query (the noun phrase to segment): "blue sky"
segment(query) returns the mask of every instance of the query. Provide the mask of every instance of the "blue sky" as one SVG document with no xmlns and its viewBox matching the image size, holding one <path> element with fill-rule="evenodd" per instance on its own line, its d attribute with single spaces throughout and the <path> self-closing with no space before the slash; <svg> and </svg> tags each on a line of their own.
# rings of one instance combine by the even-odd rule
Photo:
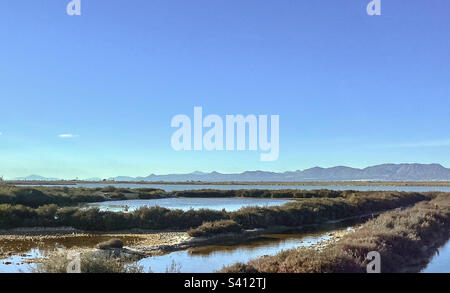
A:
<svg viewBox="0 0 450 293">
<path fill-rule="evenodd" d="M 141 176 L 156 174 L 202 171 L 238 172 L 246 170 L 287 171 L 319 166 L 326 167 L 340 165 L 363 167 L 376 164 L 409 162 L 450 164 L 450 2 L 445 0 L 382 0 L 382 16 L 367 16 L 365 7 L 370 0 L 277 0 L 145 0 L 126 1 L 82 0 L 82 16 L 68 16 L 64 10 L 69 0 L 4 0 L 0 6 L 0 175 L 10 178 L 32 174 L 63 178 L 107 177 L 120 175 Z M 280 156 L 276 162 L 259 162 L 259 152 L 176 152 L 171 148 L 170 139 L 174 129 L 170 127 L 170 119 L 177 114 L 193 115 L 193 106 L 202 106 L 205 114 L 280 114 Z M 74 137 L 59 137 L 72 133 Z"/>
</svg>

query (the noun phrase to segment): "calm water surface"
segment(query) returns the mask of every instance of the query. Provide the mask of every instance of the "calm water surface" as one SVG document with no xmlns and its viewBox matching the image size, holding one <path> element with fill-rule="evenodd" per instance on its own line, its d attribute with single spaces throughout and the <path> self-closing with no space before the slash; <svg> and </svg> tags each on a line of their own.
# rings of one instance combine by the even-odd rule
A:
<svg viewBox="0 0 450 293">
<path fill-rule="evenodd" d="M 37 240 L 24 239 L 18 240 L 14 239 L 0 239 L 0 246 L 5 252 L 10 251 L 14 254 L 0 259 L 0 273 L 26 273 L 31 272 L 31 267 L 35 265 L 29 262 L 34 259 L 38 259 L 56 252 L 77 247 L 78 248 L 90 248 L 94 247 L 99 243 L 116 237 L 104 235 L 77 235 L 79 236 L 65 235 L 67 236 L 54 238 L 50 237 Z M 122 236 L 120 238 L 126 246 L 133 246 L 141 240 L 138 236 Z"/>
<path fill-rule="evenodd" d="M 232 265 L 239 261 L 245 263 L 251 260 L 266 255 L 274 255 L 282 251 L 302 246 L 310 246 L 322 241 L 330 239 L 329 233 L 322 232 L 313 234 L 288 234 L 264 235 L 253 241 L 236 245 L 219 245 L 209 246 L 174 252 L 165 255 L 146 258 L 139 261 L 139 265 L 143 267 L 145 272 L 164 273 L 170 268 L 171 264 L 176 264 L 177 272 L 186 273 L 209 273 L 217 271 L 226 266 Z"/>
<path fill-rule="evenodd" d="M 107 210 L 116 212 L 119 211 L 132 211 L 144 206 L 149 207 L 158 206 L 173 209 L 189 210 L 192 209 L 203 209 L 220 210 L 224 209 L 227 211 L 235 211 L 247 206 L 257 206 L 261 207 L 270 206 L 278 206 L 288 202 L 290 200 L 255 198 L 165 198 L 161 199 L 139 200 L 110 201 L 106 202 L 88 204 L 92 207 L 98 207 L 102 210 Z"/>
<path fill-rule="evenodd" d="M 323 232 L 316 234 L 305 234 L 267 235 L 251 242 L 235 245 L 210 246 L 188 250 L 175 252 L 160 256 L 142 259 L 139 263 L 146 271 L 159 272 L 165 272 L 174 263 L 180 272 L 212 272 L 237 262 L 245 262 L 264 255 L 273 255 L 283 250 L 294 248 L 300 246 L 308 246 L 329 238 L 328 234 Z M 159 206 L 181 210 L 206 208 L 210 209 L 234 211 L 246 206 L 270 206 L 281 205 L 289 201 L 280 199 L 236 198 L 167 198 L 165 199 L 118 201 L 92 204 L 106 210 L 132 210 L 142 206 Z M 210 189 L 232 190 L 239 189 L 294 189 L 311 190 L 320 189 L 345 190 L 349 189 L 363 191 L 374 190 L 378 191 L 383 190 L 414 191 L 420 192 L 435 191 L 450 192 L 450 187 L 378 186 L 308 186 L 286 185 L 281 186 L 269 185 L 190 185 L 138 184 L 115 184 L 114 186 L 120 188 L 158 188 L 168 191 Z M 14 255 L 0 260 L 0 272 L 30 272 L 30 266 L 25 262 L 30 259 L 41 257 L 46 251 L 59 249 L 60 243 L 54 242 L 42 247 L 35 243 L 28 243 Z M 439 272 L 450 273 L 450 241 L 442 247 L 422 272 L 426 273 Z M 78 243 L 63 243 L 62 247 L 81 246 L 90 246 L 90 242 L 85 239 Z M 91 188 L 102 187 L 110 184 L 85 184 L 71 185 L 68 187 L 86 187 Z M 99 243 L 97 238 L 93 243 Z"/>
<path fill-rule="evenodd" d="M 140 260 L 139 265 L 143 266 L 145 272 L 165 273 L 174 263 L 177 271 L 187 273 L 204 273 L 213 272 L 238 262 L 244 262 L 266 255 L 274 255 L 282 251 L 302 246 L 310 246 L 330 238 L 329 232 L 318 232 L 319 233 L 277 234 L 264 235 L 256 239 L 245 243 L 230 245 L 214 245 L 174 252 L 161 256 L 151 257 Z M 62 240 L 47 240 L 43 243 L 27 242 L 2 243 L 2 246 L 13 245 L 18 249 L 14 255 L 0 260 L 0 273 L 6 273 L 31 272 L 31 266 L 26 261 L 66 248 L 79 247 L 91 247 L 100 242 L 106 240 L 101 236 L 89 237 L 85 238 L 81 237 L 68 237 Z M 440 248 L 438 254 L 436 254 L 422 273 L 450 273 L 450 240 L 446 245 Z M 128 245 L 132 246 L 137 239 L 131 237 L 122 240 Z M 334 231 L 352 228 L 335 228 Z"/>
<path fill-rule="evenodd" d="M 181 251 L 173 252 L 166 255 L 146 258 L 139 261 L 139 265 L 144 267 L 144 272 L 160 272 L 164 273 L 172 264 L 176 264 L 177 271 L 184 272 L 213 272 L 220 269 L 224 266 L 231 265 L 237 262 L 246 262 L 252 259 L 265 255 L 273 255 L 283 250 L 290 249 L 301 246 L 310 246 L 320 241 L 330 239 L 329 232 L 322 231 L 315 233 L 279 234 L 264 235 L 254 240 L 240 244 L 226 245 L 215 245 L 207 246 Z M 64 239 L 48 239 L 44 243 L 40 242 L 22 241 L 7 243 L 2 243 L 2 245 L 9 246 L 17 245 L 14 255 L 0 260 L 0 273 L 17 273 L 22 272 L 26 273 L 30 272 L 33 265 L 27 264 L 28 260 L 38 258 L 55 252 L 62 249 L 67 249 L 75 247 L 94 247 L 97 243 L 107 240 L 102 236 L 71 237 L 69 236 Z M 132 246 L 136 240 L 130 236 L 129 239 L 121 237 L 126 245 Z M 333 231 L 342 230 L 347 228 L 338 228 L 334 227 Z"/>
<path fill-rule="evenodd" d="M 375 191 L 380 191 L 391 190 L 413 192 L 422 192 L 433 191 L 450 192 L 450 187 L 428 186 L 356 186 L 352 185 L 340 186 L 333 185 L 325 186 L 310 186 L 288 185 L 257 185 L 259 184 L 251 185 L 194 185 L 172 184 L 113 184 L 114 187 L 121 188 L 157 188 L 162 189 L 168 192 L 175 191 L 209 189 L 227 190 L 250 189 L 280 190 L 287 189 L 312 190 L 322 189 L 337 190 Z M 89 188 L 104 187 L 109 186 L 112 184 L 92 183 L 70 185 L 52 185 L 55 186 L 82 187 Z"/>
<path fill-rule="evenodd" d="M 450 273 L 450 239 L 446 244 L 438 250 L 437 254 L 433 257 L 431 261 L 427 266 L 422 272 L 423 273 Z"/>
</svg>

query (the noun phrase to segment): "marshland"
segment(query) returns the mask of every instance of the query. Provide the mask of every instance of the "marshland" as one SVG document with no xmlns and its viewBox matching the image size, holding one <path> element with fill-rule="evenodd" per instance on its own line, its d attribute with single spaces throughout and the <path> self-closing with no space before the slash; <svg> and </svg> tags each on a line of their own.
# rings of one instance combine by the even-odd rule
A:
<svg viewBox="0 0 450 293">
<path fill-rule="evenodd" d="M 231 272 L 362 272 L 365 264 L 364 255 L 369 251 L 380 251 L 383 261 L 382 269 L 386 272 L 426 272 L 428 263 L 445 271 L 450 268 L 439 260 L 448 257 L 444 245 L 449 239 L 450 193 L 438 191 L 422 192 L 410 192 L 390 190 L 374 191 L 316 189 L 307 190 L 300 186 L 290 189 L 214 189 L 168 190 L 148 186 L 133 188 L 106 186 L 84 187 L 62 186 L 26 186 L 0 185 L 0 272 L 60 272 L 65 270 L 69 261 L 66 254 L 74 251 L 81 254 L 82 272 L 206 272 L 222 271 Z M 99 244 L 116 238 L 121 243 L 120 247 L 106 247 Z M 444 252 L 442 257 L 434 255 L 439 249 Z"/>
</svg>

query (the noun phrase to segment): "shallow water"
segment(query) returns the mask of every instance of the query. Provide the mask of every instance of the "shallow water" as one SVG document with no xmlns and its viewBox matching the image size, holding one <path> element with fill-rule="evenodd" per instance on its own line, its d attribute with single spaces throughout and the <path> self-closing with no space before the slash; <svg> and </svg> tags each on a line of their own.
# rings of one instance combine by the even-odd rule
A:
<svg viewBox="0 0 450 293">
<path fill-rule="evenodd" d="M 227 211 L 235 211 L 247 206 L 257 206 L 261 207 L 270 206 L 279 206 L 289 202 L 289 200 L 256 198 L 165 198 L 161 199 L 139 200 L 107 201 L 109 202 L 94 203 L 87 205 L 93 207 L 98 207 L 102 210 L 107 210 L 116 212 L 119 211 L 132 211 L 144 206 L 149 207 L 158 206 L 173 209 L 189 210 L 192 209 L 203 209 L 220 210 L 224 209 Z"/>
<path fill-rule="evenodd" d="M 31 272 L 31 264 L 27 263 L 27 261 L 38 258 L 42 258 L 42 252 L 38 249 L 33 249 L 23 254 L 19 254 L 0 260 L 0 273 L 26 273 Z"/>
<path fill-rule="evenodd" d="M 155 188 L 162 189 L 168 192 L 177 191 L 192 190 L 209 189 L 228 190 L 251 189 L 279 190 L 288 189 L 311 190 L 323 189 L 336 190 L 376 191 L 383 191 L 390 190 L 412 192 L 424 192 L 433 191 L 450 192 L 450 187 L 436 186 L 361 186 L 347 185 L 343 186 L 339 185 L 308 186 L 292 185 L 257 185 L 259 184 L 251 185 L 199 185 L 177 184 L 113 184 L 114 187 L 119 188 Z M 54 186 L 82 187 L 89 188 L 104 187 L 112 185 L 110 184 L 96 183 L 80 183 L 75 185 L 51 185 Z"/>
<path fill-rule="evenodd" d="M 0 259 L 0 273 L 12 273 L 31 272 L 31 267 L 35 264 L 29 264 L 29 260 L 41 258 L 44 256 L 61 250 L 75 248 L 90 248 L 94 247 L 99 243 L 115 237 L 104 235 L 83 235 L 74 236 L 68 235 L 63 237 L 48 237 L 37 240 L 37 238 L 24 238 L 20 240 L 0 239 L 0 248 L 5 252 L 12 252 L 13 255 L 6 257 Z M 141 238 L 133 236 L 127 236 L 121 235 L 120 238 L 126 246 L 134 246 Z"/>
<path fill-rule="evenodd" d="M 156 256 L 143 259 L 137 263 L 143 267 L 145 272 L 164 273 L 170 270 L 171 264 L 175 265 L 175 272 L 188 273 L 209 273 L 217 271 L 221 269 L 225 266 L 229 266 L 239 262 L 245 263 L 253 259 L 266 255 L 274 255 L 282 251 L 302 246 L 310 246 L 322 241 L 330 239 L 329 233 L 321 232 L 312 234 L 276 234 L 264 235 L 252 241 L 235 245 L 217 245 L 207 246 L 181 251 L 174 252 L 161 256 Z"/>
<path fill-rule="evenodd" d="M 438 251 L 424 270 L 422 270 L 422 273 L 450 273 L 450 239 L 444 246 L 438 249 Z"/>
<path fill-rule="evenodd" d="M 144 267 L 144 272 L 164 273 L 170 269 L 171 265 L 175 263 L 175 271 L 186 273 L 204 273 L 213 272 L 238 262 L 246 262 L 265 255 L 274 255 L 284 250 L 291 249 L 302 246 L 310 246 L 322 241 L 330 239 L 329 232 L 322 231 L 315 233 L 271 234 L 263 235 L 256 239 L 240 244 L 211 245 L 180 251 L 173 252 L 165 255 L 146 258 L 139 261 L 139 265 Z M 14 254 L 0 260 L 0 273 L 26 273 L 31 272 L 31 265 L 26 262 L 60 250 L 76 247 L 84 248 L 93 247 L 98 243 L 111 238 L 110 236 L 93 235 L 95 236 L 75 237 L 68 236 L 63 239 L 47 239 L 38 242 L 26 240 L 10 242 L 2 241 L 1 246 L 5 249 L 15 249 Z M 450 241 L 448 241 L 432 259 L 422 273 L 450 273 Z M 131 246 L 140 239 L 132 236 L 126 237 L 120 236 L 127 246 Z M 333 231 L 345 230 L 351 228 L 338 228 L 334 227 Z"/>
<path fill-rule="evenodd" d="M 274 234 L 263 235 L 256 239 L 239 244 L 210 245 L 192 249 L 174 252 L 165 255 L 146 258 L 139 261 L 139 265 L 144 267 L 144 272 L 160 272 L 165 273 L 170 267 L 174 263 L 177 267 L 176 271 L 185 272 L 213 272 L 220 269 L 224 266 L 231 265 L 237 262 L 246 262 L 252 259 L 265 255 L 273 255 L 283 250 L 290 249 L 301 246 L 309 246 L 321 241 L 330 239 L 329 232 L 324 231 L 315 233 Z M 57 239 L 47 239 L 43 242 L 39 242 L 27 240 L 15 241 L 15 244 L 20 248 L 14 251 L 14 255 L 0 259 L 0 273 L 30 273 L 33 265 L 26 262 L 47 255 L 63 249 L 67 249 L 75 247 L 84 248 L 93 247 L 98 243 L 112 237 L 95 235 L 96 236 L 76 237 L 67 236 L 65 240 Z M 136 240 L 130 236 L 128 240 L 121 236 L 121 240 L 128 246 L 132 246 Z M 5 248 L 12 248 L 14 243 L 0 243 Z M 335 231 L 346 229 L 331 225 L 329 228 Z"/>
</svg>

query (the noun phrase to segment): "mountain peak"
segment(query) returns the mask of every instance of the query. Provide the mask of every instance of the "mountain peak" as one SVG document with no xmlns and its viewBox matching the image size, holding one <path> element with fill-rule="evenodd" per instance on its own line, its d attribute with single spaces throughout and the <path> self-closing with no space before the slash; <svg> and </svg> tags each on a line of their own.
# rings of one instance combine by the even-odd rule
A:
<svg viewBox="0 0 450 293">
<path fill-rule="evenodd" d="M 150 181 L 183 182 L 188 181 L 221 182 L 266 182 L 270 181 L 289 182 L 322 181 L 361 181 L 365 180 L 376 181 L 445 181 L 450 180 L 450 170 L 439 164 L 382 164 L 380 165 L 372 166 L 362 169 L 354 168 L 346 166 L 339 166 L 327 168 L 315 167 L 309 169 L 283 172 L 279 173 L 274 172 L 257 170 L 251 171 L 246 171 L 236 174 L 223 174 L 215 171 L 208 173 L 197 171 L 187 174 L 154 175 L 143 178 L 141 180 Z"/>
<path fill-rule="evenodd" d="M 244 172 L 235 174 L 225 174 L 215 171 L 208 173 L 197 171 L 187 174 L 176 174 L 158 175 L 152 174 L 146 177 L 135 177 L 121 176 L 108 179 L 118 181 L 179 182 L 195 181 L 214 182 L 297 182 L 316 181 L 320 182 L 333 181 L 450 181 L 450 170 L 439 164 L 420 164 L 416 163 L 404 164 L 384 164 L 371 166 L 361 169 L 344 166 L 337 166 L 328 168 L 316 167 L 303 170 L 280 172 L 281 173 L 257 170 Z M 48 178 L 37 175 L 31 175 L 26 177 L 16 178 L 14 180 L 43 181 L 57 181 L 57 178 Z"/>
<path fill-rule="evenodd" d="M 196 175 L 202 175 L 206 174 L 206 173 L 199 171 L 195 171 L 189 174 Z"/>
</svg>

